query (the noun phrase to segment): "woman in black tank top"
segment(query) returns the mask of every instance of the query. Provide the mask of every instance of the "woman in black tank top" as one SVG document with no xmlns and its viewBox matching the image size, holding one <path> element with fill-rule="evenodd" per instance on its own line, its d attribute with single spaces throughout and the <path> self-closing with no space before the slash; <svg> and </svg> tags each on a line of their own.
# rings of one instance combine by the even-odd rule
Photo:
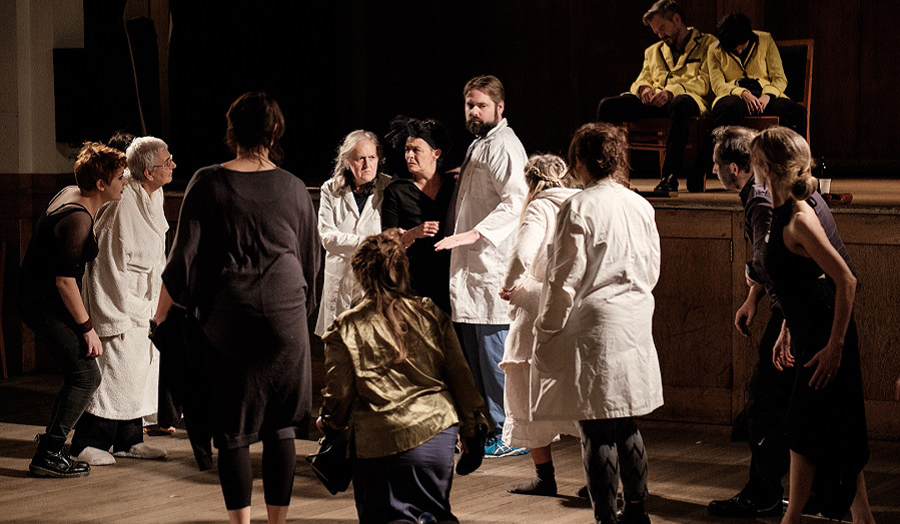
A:
<svg viewBox="0 0 900 524">
<path fill-rule="evenodd" d="M 875 523 L 868 502 L 862 470 L 869 458 L 858 342 L 853 310 L 857 281 L 850 267 L 829 239 L 814 209 L 807 201 L 815 191 L 817 182 L 810 173 L 812 163 L 809 146 L 799 134 L 782 126 L 764 130 L 751 144 L 752 166 L 758 181 L 763 179 L 773 198 L 773 219 L 766 239 L 765 268 L 783 310 L 797 372 L 787 416 L 787 438 L 791 454 L 789 503 L 782 524 L 799 523 L 802 511 L 840 520 L 850 509 L 855 524 Z M 779 353 L 775 358 L 782 362 L 786 361 Z M 812 499 L 813 476 L 816 480 Z"/>
<path fill-rule="evenodd" d="M 29 467 L 33 475 L 51 477 L 73 477 L 86 476 L 90 470 L 89 464 L 71 460 L 63 447 L 68 434 L 81 415 L 100 381 L 99 370 L 94 358 L 102 353 L 99 337 L 94 330 L 80 294 L 81 281 L 86 263 L 97 256 L 98 246 L 93 231 L 93 218 L 101 206 L 107 202 L 120 199 L 124 188 L 125 155 L 102 144 L 87 142 L 80 151 L 75 166 L 76 186 L 66 187 L 52 199 L 47 209 L 38 221 L 21 266 L 17 300 L 22 319 L 30 328 L 44 337 L 47 349 L 64 374 L 65 382 L 55 400 L 50 420 L 44 434 L 38 436 L 38 449 Z"/>
</svg>

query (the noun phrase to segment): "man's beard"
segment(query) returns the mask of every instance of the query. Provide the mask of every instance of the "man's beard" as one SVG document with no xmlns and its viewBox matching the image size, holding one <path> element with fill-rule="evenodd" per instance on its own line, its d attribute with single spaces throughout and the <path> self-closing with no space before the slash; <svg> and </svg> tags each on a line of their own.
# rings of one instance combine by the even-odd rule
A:
<svg viewBox="0 0 900 524">
<path fill-rule="evenodd" d="M 467 120 L 466 127 L 469 132 L 480 137 L 485 135 L 499 123 L 499 116 L 497 110 L 495 109 L 494 118 L 492 122 L 485 122 L 479 119 L 474 118 Z"/>
</svg>

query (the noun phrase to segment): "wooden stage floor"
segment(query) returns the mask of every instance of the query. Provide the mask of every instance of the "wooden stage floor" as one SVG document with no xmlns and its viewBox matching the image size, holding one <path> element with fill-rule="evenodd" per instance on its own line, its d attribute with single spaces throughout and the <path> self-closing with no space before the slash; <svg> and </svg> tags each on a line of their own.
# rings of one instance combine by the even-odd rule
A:
<svg viewBox="0 0 900 524">
<path fill-rule="evenodd" d="M 209 524 L 227 521 L 216 472 L 198 472 L 184 431 L 173 437 L 148 437 L 149 442 L 170 451 L 165 461 L 119 460 L 117 465 L 95 468 L 88 478 L 64 480 L 30 478 L 27 467 L 34 449 L 33 438 L 46 418 L 59 377 L 45 376 L 16 377 L 0 383 L 0 523 L 32 524 L 121 523 Z M 640 423 L 650 457 L 650 511 L 654 524 L 718 522 L 707 514 L 705 506 L 710 499 L 731 497 L 744 483 L 750 457 L 744 443 L 730 443 L 728 427 L 647 421 Z M 578 441 L 568 438 L 553 448 L 560 492 L 558 497 L 532 497 L 507 494 L 506 485 L 528 477 L 534 472 L 529 455 L 491 460 L 471 476 L 455 478 L 452 494 L 453 510 L 463 523 L 592 523 L 590 506 L 573 495 L 583 482 Z M 346 493 L 333 497 L 316 481 L 302 457 L 316 449 L 313 441 L 297 441 L 298 465 L 289 523 L 356 523 L 352 494 Z M 866 470 L 870 497 L 878 524 L 900 524 L 900 442 L 871 441 L 872 458 Z M 260 477 L 261 448 L 258 444 L 251 447 L 254 468 L 253 523 L 266 522 Z M 737 523 L 778 522 L 776 518 L 732 521 Z"/>
</svg>

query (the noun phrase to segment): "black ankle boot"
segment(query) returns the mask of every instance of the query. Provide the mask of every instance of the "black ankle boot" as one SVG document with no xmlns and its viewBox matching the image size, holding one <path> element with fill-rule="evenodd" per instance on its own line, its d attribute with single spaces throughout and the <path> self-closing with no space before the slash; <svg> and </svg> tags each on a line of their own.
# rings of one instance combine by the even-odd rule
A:
<svg viewBox="0 0 900 524">
<path fill-rule="evenodd" d="M 65 440 L 58 437 L 54 437 L 45 434 L 36 436 L 38 448 L 29 466 L 31 473 L 36 476 L 43 477 L 69 478 L 87 476 L 90 472 L 90 465 L 85 462 L 72 460 L 68 457 L 67 453 L 63 451 Z"/>
</svg>

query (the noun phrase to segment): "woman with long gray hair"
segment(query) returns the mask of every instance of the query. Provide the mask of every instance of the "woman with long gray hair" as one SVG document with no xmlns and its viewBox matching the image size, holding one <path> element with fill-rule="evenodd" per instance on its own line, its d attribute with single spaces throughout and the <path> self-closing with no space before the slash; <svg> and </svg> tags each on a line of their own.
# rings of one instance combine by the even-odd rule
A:
<svg viewBox="0 0 900 524">
<path fill-rule="evenodd" d="M 381 231 L 381 206 L 384 188 L 391 182 L 390 176 L 377 172 L 382 160 L 381 145 L 376 135 L 370 131 L 356 130 L 346 136 L 339 147 L 332 176 L 321 188 L 318 216 L 318 228 L 322 243 L 326 251 L 323 293 L 315 333 L 321 336 L 339 314 L 348 309 L 361 297 L 361 291 L 350 270 L 350 257 L 364 239 Z"/>
</svg>

